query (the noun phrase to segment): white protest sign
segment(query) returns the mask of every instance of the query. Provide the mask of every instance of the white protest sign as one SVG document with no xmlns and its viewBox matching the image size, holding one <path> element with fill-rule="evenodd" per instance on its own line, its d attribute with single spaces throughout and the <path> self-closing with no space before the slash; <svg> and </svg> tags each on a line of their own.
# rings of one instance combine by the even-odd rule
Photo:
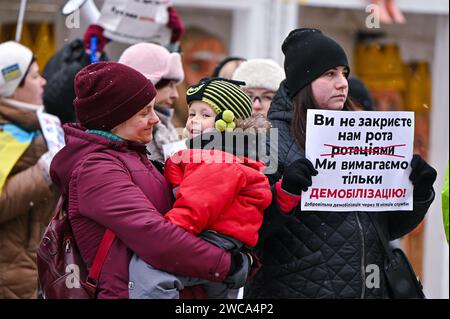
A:
<svg viewBox="0 0 450 319">
<path fill-rule="evenodd" d="M 307 110 L 306 156 L 313 164 L 319 173 L 312 180 L 312 186 L 302 194 L 301 209 L 306 210 L 341 212 L 350 211 L 412 211 L 412 203 L 413 187 L 409 179 L 411 170 L 410 165 L 413 153 L 414 127 L 414 112 L 362 112 Z"/>
<path fill-rule="evenodd" d="M 123 43 L 132 44 L 143 42 L 151 42 L 166 45 L 170 43 L 171 31 L 167 26 L 169 19 L 168 8 L 171 4 L 169 0 L 106 0 L 102 6 L 100 18 L 97 23 L 105 29 L 104 34 L 107 38 Z"/>
<path fill-rule="evenodd" d="M 58 151 L 65 146 L 64 133 L 59 118 L 53 115 L 44 112 L 40 110 L 36 112 L 41 128 L 42 132 L 47 143 L 47 146 L 50 151 L 58 152 Z"/>
<path fill-rule="evenodd" d="M 187 149 L 186 141 L 184 140 L 180 141 L 178 141 L 173 143 L 165 144 L 163 145 L 164 161 L 165 161 L 174 154 L 178 152 L 179 151 Z"/>
</svg>

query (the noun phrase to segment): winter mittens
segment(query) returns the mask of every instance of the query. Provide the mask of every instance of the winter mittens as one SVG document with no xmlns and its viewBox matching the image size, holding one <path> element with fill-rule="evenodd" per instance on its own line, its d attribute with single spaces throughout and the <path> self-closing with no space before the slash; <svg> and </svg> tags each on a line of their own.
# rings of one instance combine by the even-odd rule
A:
<svg viewBox="0 0 450 319">
<path fill-rule="evenodd" d="M 282 183 L 282 189 L 286 192 L 293 195 L 301 195 L 301 191 L 307 191 L 308 187 L 312 185 L 312 181 L 311 177 L 317 175 L 318 173 L 311 162 L 307 158 L 302 158 L 297 160 L 292 163 L 287 167 L 283 176 Z"/>
</svg>

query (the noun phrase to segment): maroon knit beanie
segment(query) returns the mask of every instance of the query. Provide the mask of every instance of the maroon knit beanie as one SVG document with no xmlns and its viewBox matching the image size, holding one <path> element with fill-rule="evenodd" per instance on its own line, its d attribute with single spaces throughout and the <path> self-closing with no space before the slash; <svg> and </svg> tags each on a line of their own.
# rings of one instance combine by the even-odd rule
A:
<svg viewBox="0 0 450 319">
<path fill-rule="evenodd" d="M 152 83 L 144 76 L 139 72 L 128 66 L 114 62 L 100 62 L 87 66 L 78 72 L 75 78 L 75 95 L 74 104 L 77 116 L 81 125 L 89 129 L 95 129 L 108 131 L 121 123 L 126 121 L 150 103 L 156 97 L 156 91 Z"/>
</svg>

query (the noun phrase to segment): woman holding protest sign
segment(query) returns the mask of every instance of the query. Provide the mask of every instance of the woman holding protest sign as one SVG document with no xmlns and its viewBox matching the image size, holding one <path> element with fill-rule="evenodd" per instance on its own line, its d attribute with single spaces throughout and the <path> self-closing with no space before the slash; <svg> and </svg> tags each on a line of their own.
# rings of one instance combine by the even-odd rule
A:
<svg viewBox="0 0 450 319">
<path fill-rule="evenodd" d="M 363 212 L 328 212 L 300 211 L 298 206 L 287 214 L 273 205 L 266 212 L 258 250 L 264 266 L 246 288 L 245 298 L 389 298 L 385 277 L 382 270 L 386 255 L 374 224 L 380 225 L 388 240 L 399 238 L 414 229 L 424 217 L 434 198 L 433 184 L 436 178 L 436 171 L 416 154 L 411 163 L 412 171 L 410 178 L 414 186 L 413 212 L 382 212 L 371 215 Z M 278 148 L 278 171 L 269 177 L 273 183 L 281 179 L 276 185 L 276 196 L 299 196 L 312 185 L 312 177 L 318 174 L 313 164 L 305 158 L 306 109 L 318 109 L 340 111 L 356 110 L 348 95 L 348 84 L 349 66 L 345 52 L 340 45 L 317 29 L 298 29 L 291 32 L 282 45 L 285 58 L 286 81 L 282 83 L 269 111 L 268 117 L 273 127 L 279 130 L 278 146 L 270 145 Z"/>
</svg>

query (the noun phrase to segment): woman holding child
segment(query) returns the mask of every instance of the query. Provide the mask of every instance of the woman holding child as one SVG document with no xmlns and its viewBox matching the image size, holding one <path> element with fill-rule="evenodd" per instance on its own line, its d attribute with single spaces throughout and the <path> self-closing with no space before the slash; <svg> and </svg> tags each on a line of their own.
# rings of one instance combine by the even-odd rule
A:
<svg viewBox="0 0 450 319">
<path fill-rule="evenodd" d="M 159 121 L 154 110 L 156 92 L 153 84 L 139 72 L 122 64 L 111 62 L 101 62 L 84 67 L 77 75 L 75 81 L 76 98 L 74 104 L 80 124 L 65 124 L 66 146 L 56 155 L 51 167 L 51 177 L 59 188 L 65 201 L 76 242 L 84 261 L 90 267 L 106 229 L 110 229 L 116 236 L 100 274 L 98 285 L 98 298 L 129 298 L 129 265 L 133 252 L 155 267 L 176 274 L 219 282 L 226 280 L 232 284 L 235 276 L 249 270 L 244 268 L 242 254 L 231 254 L 201 239 L 168 221 L 163 215 L 171 209 L 173 201 L 172 193 L 165 179 L 147 158 L 145 145 L 151 141 L 153 128 Z"/>
</svg>

